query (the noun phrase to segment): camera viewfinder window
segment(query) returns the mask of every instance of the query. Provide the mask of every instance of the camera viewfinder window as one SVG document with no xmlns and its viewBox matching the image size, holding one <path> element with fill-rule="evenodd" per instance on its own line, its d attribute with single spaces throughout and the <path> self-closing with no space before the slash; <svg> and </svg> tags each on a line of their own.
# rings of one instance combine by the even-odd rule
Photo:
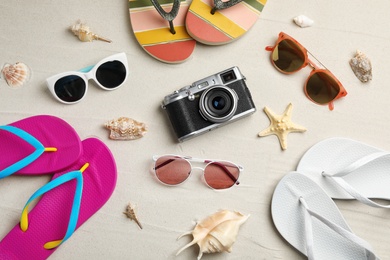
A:
<svg viewBox="0 0 390 260">
<path fill-rule="evenodd" d="M 234 80 L 237 79 L 235 74 L 233 70 L 231 70 L 229 71 L 222 74 L 221 73 L 221 77 L 223 81 L 223 83 L 226 83 Z"/>
</svg>

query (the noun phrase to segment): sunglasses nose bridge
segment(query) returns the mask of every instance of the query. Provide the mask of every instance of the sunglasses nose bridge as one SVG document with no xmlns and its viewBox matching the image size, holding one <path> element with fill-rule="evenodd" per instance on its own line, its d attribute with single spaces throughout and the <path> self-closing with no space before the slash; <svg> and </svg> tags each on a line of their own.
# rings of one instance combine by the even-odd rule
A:
<svg viewBox="0 0 390 260">
<path fill-rule="evenodd" d="M 201 170 L 199 171 L 204 172 L 204 168 L 200 167 L 192 167 L 192 171 L 197 170 Z"/>
<path fill-rule="evenodd" d="M 84 74 L 85 77 L 88 82 L 90 79 L 94 79 L 94 71 L 92 70 L 93 71 L 89 71 Z"/>
</svg>

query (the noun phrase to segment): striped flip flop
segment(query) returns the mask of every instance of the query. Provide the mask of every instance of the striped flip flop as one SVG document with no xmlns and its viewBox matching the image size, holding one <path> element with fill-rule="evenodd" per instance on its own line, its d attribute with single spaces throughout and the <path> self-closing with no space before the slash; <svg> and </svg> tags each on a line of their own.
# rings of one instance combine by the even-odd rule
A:
<svg viewBox="0 0 390 260">
<path fill-rule="evenodd" d="M 204 44 L 215 45 L 227 44 L 241 37 L 254 25 L 261 13 L 267 1 L 268 0 L 231 0 L 224 2 L 221 0 L 193 0 L 190 6 L 186 19 L 186 24 L 187 32 L 196 40 Z"/>
<path fill-rule="evenodd" d="M 163 62 L 172 63 L 179 63 L 188 59 L 191 55 L 195 47 L 196 41 L 188 35 L 185 26 L 185 18 L 188 11 L 188 5 L 185 0 L 157 0 L 129 0 L 129 8 L 131 24 L 136 38 L 139 43 L 145 51 L 155 58 Z"/>
</svg>

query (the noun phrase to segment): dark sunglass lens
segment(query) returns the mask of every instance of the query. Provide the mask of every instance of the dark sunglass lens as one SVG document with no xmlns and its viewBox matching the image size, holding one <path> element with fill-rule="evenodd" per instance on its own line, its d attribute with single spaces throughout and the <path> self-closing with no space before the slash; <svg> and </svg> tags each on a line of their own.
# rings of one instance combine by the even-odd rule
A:
<svg viewBox="0 0 390 260">
<path fill-rule="evenodd" d="M 118 61 L 110 61 L 100 65 L 96 72 L 96 77 L 99 83 L 103 86 L 107 88 L 115 88 L 122 84 L 124 81 L 126 77 L 126 69 L 123 63 Z"/>
<path fill-rule="evenodd" d="M 158 158 L 155 164 L 155 172 L 158 179 L 162 182 L 169 185 L 176 185 L 181 183 L 185 181 L 189 176 L 191 172 L 191 166 L 186 160 L 176 156 L 163 156 Z"/>
<path fill-rule="evenodd" d="M 68 76 L 58 79 L 55 84 L 54 88 L 56 95 L 62 100 L 66 102 L 75 102 L 80 100 L 84 95 L 86 91 L 86 86 L 84 81 L 81 77 L 73 75 L 69 76 Z"/>
<path fill-rule="evenodd" d="M 317 103 L 322 104 L 326 104 L 335 99 L 337 95 L 338 95 L 340 91 L 340 87 L 333 77 L 326 73 L 322 72 L 317 72 L 311 75 L 306 84 L 306 93 L 311 99 Z"/>
<path fill-rule="evenodd" d="M 227 162 L 213 162 L 208 164 L 204 171 L 204 176 L 205 180 L 209 186 L 215 189 L 224 189 L 232 187 L 237 182 L 240 172 L 237 166 L 231 163 Z"/>
<path fill-rule="evenodd" d="M 305 56 L 301 48 L 291 40 L 282 40 L 275 48 L 272 54 L 272 59 L 276 67 L 282 71 L 287 73 L 296 71 L 300 69 L 304 63 L 305 59 Z"/>
</svg>

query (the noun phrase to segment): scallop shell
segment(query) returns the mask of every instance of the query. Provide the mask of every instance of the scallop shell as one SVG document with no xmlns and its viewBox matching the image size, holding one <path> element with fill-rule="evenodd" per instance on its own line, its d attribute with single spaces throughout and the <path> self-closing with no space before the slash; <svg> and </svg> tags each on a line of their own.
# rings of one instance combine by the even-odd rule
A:
<svg viewBox="0 0 390 260">
<path fill-rule="evenodd" d="M 110 138 L 116 140 L 131 140 L 138 139 L 142 137 L 146 134 L 147 130 L 147 128 L 145 124 L 137 121 L 133 119 L 125 117 L 119 117 L 121 118 L 111 120 L 106 123 L 105 126 L 107 129 L 111 130 L 110 134 Z"/>
<path fill-rule="evenodd" d="M 225 251 L 230 253 L 232 250 L 232 246 L 236 239 L 240 226 L 247 220 L 250 215 L 244 215 L 236 211 L 222 210 L 209 216 L 201 221 L 195 226 L 194 230 L 183 234 L 178 239 L 186 235 L 193 234 L 193 240 L 178 251 L 176 255 L 180 254 L 185 249 L 195 244 L 198 244 L 200 248 L 197 259 L 200 260 L 204 252 L 205 253 L 216 253 Z"/>
<path fill-rule="evenodd" d="M 111 43 L 112 41 L 106 38 L 100 36 L 91 32 L 90 27 L 78 20 L 70 29 L 74 34 L 76 36 L 82 41 L 85 42 L 91 42 L 94 40 L 99 40 Z"/>
<path fill-rule="evenodd" d="M 351 67 L 351 68 L 358 79 L 362 82 L 367 82 L 372 79 L 372 68 L 371 61 L 367 58 L 365 54 L 358 50 L 357 50 L 354 58 L 351 59 L 349 63 Z"/>
<path fill-rule="evenodd" d="M 5 64 L 2 69 L 1 72 L 3 77 L 7 83 L 10 87 L 19 87 L 23 85 L 29 80 L 31 73 L 29 68 L 26 64 L 19 62 L 18 62 L 14 64 Z"/>
<path fill-rule="evenodd" d="M 300 15 L 294 18 L 293 19 L 294 22 L 299 26 L 303 28 L 312 26 L 314 23 L 315 22 L 311 19 L 304 15 Z"/>
</svg>

